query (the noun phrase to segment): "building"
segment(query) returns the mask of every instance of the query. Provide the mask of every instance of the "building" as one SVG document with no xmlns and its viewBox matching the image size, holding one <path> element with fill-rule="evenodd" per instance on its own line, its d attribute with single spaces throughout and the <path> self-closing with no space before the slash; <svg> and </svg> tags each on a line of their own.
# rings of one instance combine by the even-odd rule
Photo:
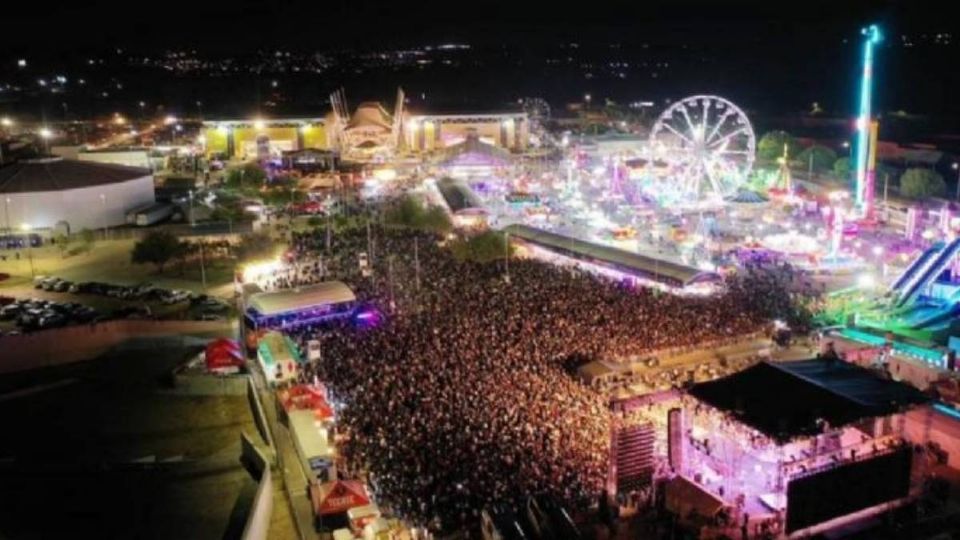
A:
<svg viewBox="0 0 960 540">
<path fill-rule="evenodd" d="M 157 170 L 163 167 L 164 158 L 160 156 L 155 158 L 151 157 L 151 150 L 143 147 L 109 147 L 102 149 L 92 149 L 82 148 L 76 154 L 76 159 L 83 161 L 112 164 L 143 168 L 153 170 Z"/>
<path fill-rule="evenodd" d="M 481 142 L 516 152 L 521 152 L 527 149 L 530 143 L 529 120 L 525 112 L 510 112 L 504 113 L 453 114 L 415 114 L 407 116 L 404 120 L 403 136 L 406 147 L 415 152 L 438 150 L 462 143 L 471 135 L 475 135 Z"/>
<path fill-rule="evenodd" d="M 329 149 L 330 134 L 327 132 L 328 124 L 324 118 L 288 118 L 284 119 L 228 120 L 204 121 L 201 129 L 200 140 L 207 155 L 218 155 L 228 158 L 253 159 L 265 159 L 278 158 L 285 152 L 311 148 L 324 150 Z"/>
<path fill-rule="evenodd" d="M 155 202 L 153 175 L 148 169 L 51 157 L 21 159 L 0 167 L 0 201 L 3 211 L 1 226 L 7 229 L 49 229 L 66 224 L 67 230 L 75 232 L 84 228 L 95 229 L 126 224 L 126 214 L 129 210 Z"/>
<path fill-rule="evenodd" d="M 687 492 L 694 488 L 729 508 L 736 508 L 756 519 L 777 519 L 786 535 L 815 534 L 841 524 L 851 517 L 860 517 L 888 509 L 917 493 L 911 479 L 923 460 L 913 461 L 913 446 L 906 441 L 906 413 L 928 399 L 910 386 L 879 377 L 871 371 L 839 360 L 818 359 L 783 363 L 763 362 L 728 377 L 693 385 L 684 406 L 669 414 L 668 428 L 670 464 L 684 481 Z M 708 505 L 713 513 L 722 509 Z"/>
<path fill-rule="evenodd" d="M 362 102 L 358 106 L 344 127 L 342 133 L 342 147 L 347 154 L 356 158 L 369 158 L 388 155 L 394 151 L 396 144 L 393 133 L 393 118 L 378 102 Z"/>
<path fill-rule="evenodd" d="M 344 283 L 339 281 L 329 281 L 298 288 L 264 292 L 254 292 L 260 287 L 255 287 L 246 299 L 247 309 L 245 315 L 246 326 L 250 331 L 278 328 L 287 328 L 306 323 L 313 323 L 325 320 L 349 317 L 353 315 L 356 305 L 356 297 L 352 290 Z"/>
</svg>

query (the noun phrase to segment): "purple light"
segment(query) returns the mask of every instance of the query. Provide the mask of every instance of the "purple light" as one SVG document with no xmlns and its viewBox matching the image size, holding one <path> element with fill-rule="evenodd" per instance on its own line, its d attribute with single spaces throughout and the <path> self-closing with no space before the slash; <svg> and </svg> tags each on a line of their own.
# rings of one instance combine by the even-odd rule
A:
<svg viewBox="0 0 960 540">
<path fill-rule="evenodd" d="M 370 311 L 366 311 L 368 312 L 363 312 L 357 315 L 357 319 L 362 320 L 371 320 L 376 318 L 377 316 L 376 312 Z"/>
</svg>

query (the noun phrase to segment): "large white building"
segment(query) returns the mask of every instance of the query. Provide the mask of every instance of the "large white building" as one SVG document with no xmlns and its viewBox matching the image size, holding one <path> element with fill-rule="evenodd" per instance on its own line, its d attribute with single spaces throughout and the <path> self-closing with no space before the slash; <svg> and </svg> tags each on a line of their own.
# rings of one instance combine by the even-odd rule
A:
<svg viewBox="0 0 960 540">
<path fill-rule="evenodd" d="M 31 158 L 0 166 L 0 227 L 10 230 L 53 228 L 64 221 L 73 233 L 87 227 L 93 229 L 124 224 L 126 211 L 155 202 L 152 172 L 147 169 L 118 165 L 71 160 L 58 157 Z"/>
</svg>

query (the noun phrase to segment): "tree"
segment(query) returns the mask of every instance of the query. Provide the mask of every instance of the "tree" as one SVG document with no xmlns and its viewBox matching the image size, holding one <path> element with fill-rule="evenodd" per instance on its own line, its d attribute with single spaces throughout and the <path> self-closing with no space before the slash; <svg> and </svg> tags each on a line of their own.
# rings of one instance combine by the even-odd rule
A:
<svg viewBox="0 0 960 540">
<path fill-rule="evenodd" d="M 65 255 L 69 247 L 70 241 L 70 237 L 66 234 L 61 233 L 56 235 L 53 239 L 54 244 L 56 245 L 60 252 L 62 259 Z"/>
<path fill-rule="evenodd" d="M 466 239 L 460 239 L 454 242 L 450 246 L 455 257 L 460 260 L 467 260 L 482 263 L 486 263 L 506 258 L 508 251 L 507 239 L 503 233 L 489 230 Z"/>
<path fill-rule="evenodd" d="M 940 174 L 933 170 L 921 168 L 912 168 L 905 171 L 900 178 L 900 193 L 905 197 L 918 199 L 941 196 L 945 195 L 947 188 L 946 182 Z"/>
<path fill-rule="evenodd" d="M 794 137 L 784 131 L 772 131 L 763 135 L 757 144 L 757 158 L 762 161 L 772 162 L 782 157 L 784 152 L 784 145 L 787 144 L 788 156 L 792 161 L 801 152 L 801 147 Z"/>
<path fill-rule="evenodd" d="M 812 145 L 796 155 L 795 159 L 802 166 L 803 170 L 807 170 L 812 162 L 812 170 L 817 174 L 825 172 L 831 169 L 831 168 L 837 160 L 837 156 L 836 152 L 829 148 L 821 145 Z"/>
<path fill-rule="evenodd" d="M 833 173 L 840 179 L 844 181 L 850 181 L 852 172 L 850 157 L 842 157 L 833 162 Z"/>
<path fill-rule="evenodd" d="M 241 167 L 231 169 L 227 172 L 226 179 L 226 183 L 228 187 L 245 191 L 255 191 L 260 189 L 266 181 L 267 175 L 265 171 L 258 165 L 254 163 L 249 163 Z"/>
<path fill-rule="evenodd" d="M 96 241 L 96 236 L 93 230 L 85 228 L 80 231 L 80 238 L 82 250 L 85 252 L 91 251 Z"/>
<path fill-rule="evenodd" d="M 441 208 L 437 206 L 424 207 L 418 200 L 410 196 L 404 196 L 389 208 L 385 215 L 385 220 L 388 224 L 443 234 L 449 232 L 452 228 L 452 224 L 446 212 Z"/>
<path fill-rule="evenodd" d="M 267 234 L 261 233 L 251 233 L 243 236 L 240 242 L 236 248 L 237 259 L 242 262 L 248 262 L 272 259 L 277 254 L 278 248 L 276 244 Z"/>
<path fill-rule="evenodd" d="M 423 211 L 419 221 L 421 229 L 432 232 L 445 235 L 453 229 L 453 225 L 448 214 L 440 206 L 431 206 Z"/>
<path fill-rule="evenodd" d="M 131 261 L 136 264 L 152 264 L 156 265 L 158 273 L 162 273 L 165 265 L 169 262 L 182 256 L 186 250 L 186 246 L 174 235 L 166 231 L 151 231 L 134 245 L 131 255 Z"/>
</svg>

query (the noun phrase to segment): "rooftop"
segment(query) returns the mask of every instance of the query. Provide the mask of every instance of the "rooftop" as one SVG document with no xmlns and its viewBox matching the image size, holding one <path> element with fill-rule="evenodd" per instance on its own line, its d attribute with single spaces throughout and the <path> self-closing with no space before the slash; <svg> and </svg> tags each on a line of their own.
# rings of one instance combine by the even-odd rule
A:
<svg viewBox="0 0 960 540">
<path fill-rule="evenodd" d="M 248 305 L 262 316 L 269 316 L 285 314 L 329 305 L 355 301 L 356 298 L 352 290 L 345 284 L 339 281 L 327 281 L 312 286 L 268 292 L 262 292 L 254 294 L 248 299 Z"/>
<path fill-rule="evenodd" d="M 800 436 L 814 435 L 823 432 L 822 421 L 834 427 L 850 424 L 862 419 L 889 415 L 927 401 L 927 397 L 911 386 L 882 378 L 869 370 L 840 360 L 813 359 L 804 361 L 778 363 L 764 362 L 727 377 L 694 385 L 690 391 L 691 395 L 716 408 L 730 413 L 741 421 L 781 443 Z"/>
<path fill-rule="evenodd" d="M 23 159 L 0 167 L 0 193 L 19 193 L 59 191 L 119 183 L 150 176 L 151 172 L 147 169 L 121 165 L 65 159 L 57 157 L 43 157 L 32 159 Z"/>
</svg>

